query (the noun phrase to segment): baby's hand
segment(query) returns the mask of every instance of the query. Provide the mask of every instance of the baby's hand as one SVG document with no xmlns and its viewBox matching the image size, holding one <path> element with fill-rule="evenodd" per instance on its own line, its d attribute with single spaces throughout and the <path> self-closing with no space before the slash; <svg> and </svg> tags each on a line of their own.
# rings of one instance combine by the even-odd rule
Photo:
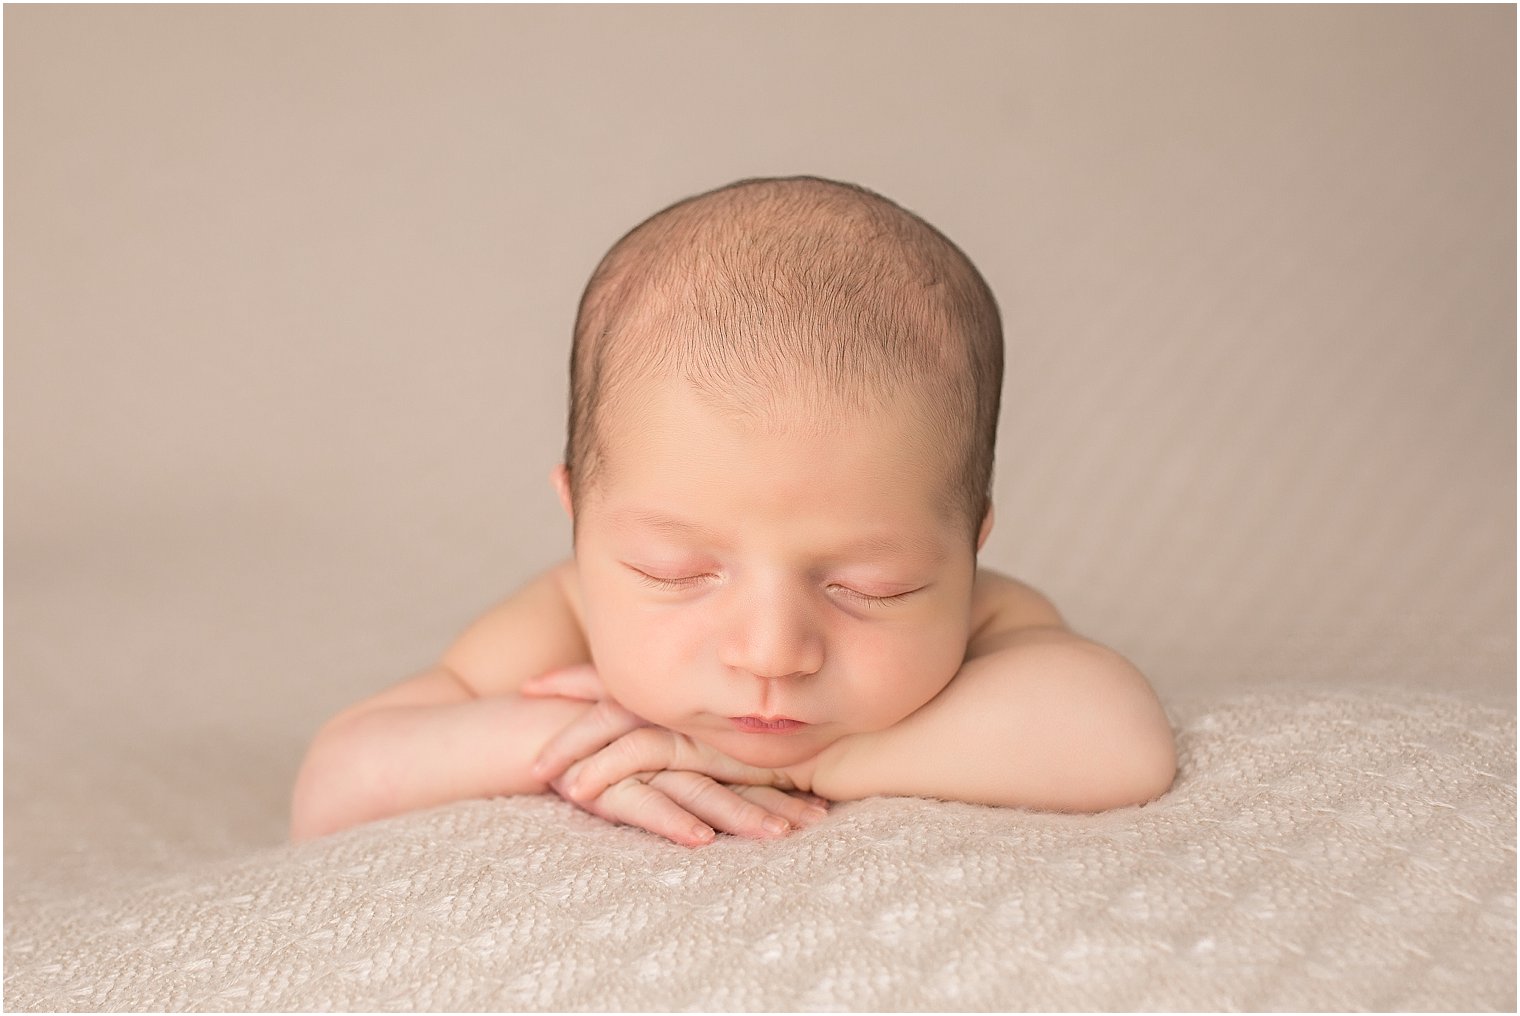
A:
<svg viewBox="0 0 1520 1016">
<path fill-rule="evenodd" d="M 528 679 L 519 689 L 521 695 L 528 697 L 561 697 L 589 701 L 598 701 L 609 698 L 594 665 L 588 662 L 569 666 L 547 672 Z"/>
<path fill-rule="evenodd" d="M 785 835 L 794 826 L 810 825 L 826 816 L 824 799 L 795 791 L 785 773 L 745 765 L 687 736 L 648 723 L 607 696 L 590 664 L 549 673 L 526 683 L 521 690 L 524 695 L 558 696 L 598 701 L 598 705 L 553 738 L 542 750 L 533 771 L 566 799 L 610 821 L 637 826 L 682 844 L 697 846 L 711 841 L 716 830 L 759 838 Z"/>
</svg>

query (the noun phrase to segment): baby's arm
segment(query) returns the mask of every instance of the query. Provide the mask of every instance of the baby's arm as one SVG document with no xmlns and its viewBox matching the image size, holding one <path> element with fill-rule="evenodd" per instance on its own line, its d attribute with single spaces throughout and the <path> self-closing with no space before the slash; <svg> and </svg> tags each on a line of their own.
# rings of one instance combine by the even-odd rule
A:
<svg viewBox="0 0 1520 1016">
<path fill-rule="evenodd" d="M 556 675 L 560 683 L 588 667 L 588 652 L 566 588 L 570 573 L 568 564 L 541 576 L 472 624 L 436 666 L 341 712 L 322 727 L 309 749 L 294 787 L 290 837 L 301 841 L 388 816 L 462 799 L 546 792 L 552 777 L 531 772 L 532 760 L 551 739 L 578 720 L 602 718 L 595 701 L 543 692 L 525 698 L 520 692 L 530 678 Z M 647 782 L 629 781 L 576 803 L 609 820 L 629 823 L 686 843 L 696 815 L 720 831 L 751 836 L 771 835 L 766 820 L 779 817 L 786 829 L 810 815 L 807 796 L 792 797 L 764 787 L 728 789 L 699 774 L 676 771 L 644 774 Z M 754 783 L 757 772 L 728 760 L 706 759 L 737 780 Z"/>
<path fill-rule="evenodd" d="M 1169 789 L 1176 771 L 1172 731 L 1156 696 L 1141 673 L 1119 654 L 1075 635 L 1058 622 L 989 632 L 975 641 L 959 673 L 941 694 L 891 729 L 843 737 L 817 756 L 807 784 L 813 792 L 838 801 L 877 795 L 921 796 L 1052 811 L 1092 812 L 1151 801 Z"/>
<path fill-rule="evenodd" d="M 1176 770 L 1172 730 L 1146 679 L 1121 655 L 1073 634 L 1046 599 L 1027 585 L 985 571 L 978 578 L 989 604 L 956 677 L 931 701 L 890 729 L 842 737 L 811 759 L 770 775 L 771 783 L 813 792 L 833 801 L 877 796 L 920 796 L 1040 810 L 1090 812 L 1150 801 L 1169 789 Z M 688 739 L 660 730 L 605 729 L 588 715 L 556 736 L 544 750 L 541 775 L 555 779 L 573 799 L 592 798 L 633 773 L 678 765 L 727 779 L 715 760 L 704 759 Z"/>
<path fill-rule="evenodd" d="M 543 792 L 547 785 L 529 774 L 532 758 L 552 736 L 587 710 L 590 704 L 561 699 L 523 699 L 515 693 L 527 679 L 545 671 L 585 661 L 589 657 L 577 625 L 564 606 L 564 566 L 539 576 L 469 626 L 436 666 L 340 712 L 318 731 L 304 761 L 292 795 L 291 837 L 299 841 L 386 816 L 471 797 Z"/>
</svg>

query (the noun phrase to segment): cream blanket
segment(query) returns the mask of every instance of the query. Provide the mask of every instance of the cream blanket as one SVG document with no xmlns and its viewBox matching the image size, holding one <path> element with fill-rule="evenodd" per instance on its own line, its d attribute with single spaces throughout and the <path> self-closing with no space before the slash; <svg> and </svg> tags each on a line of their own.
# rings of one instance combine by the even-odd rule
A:
<svg viewBox="0 0 1520 1016">
<path fill-rule="evenodd" d="M 514 1010 L 1515 1009 L 1515 719 L 1504 710 L 1438 694 L 1382 690 L 1281 688 L 1170 703 L 1179 730 L 1180 778 L 1161 801 L 1093 816 L 1043 814 L 906 798 L 837 804 L 830 822 L 781 842 L 720 841 L 692 851 L 632 829 L 607 825 L 549 796 L 462 803 L 187 871 L 91 899 L 7 909 L 5 1006 L 10 1009 Z"/>
</svg>

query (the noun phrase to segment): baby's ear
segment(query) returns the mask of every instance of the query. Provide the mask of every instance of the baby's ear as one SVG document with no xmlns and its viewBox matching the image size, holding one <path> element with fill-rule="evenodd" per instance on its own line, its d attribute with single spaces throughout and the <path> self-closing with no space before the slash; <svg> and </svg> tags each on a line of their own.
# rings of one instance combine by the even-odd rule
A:
<svg viewBox="0 0 1520 1016">
<path fill-rule="evenodd" d="M 994 520 L 994 509 L 990 500 L 981 525 L 977 545 L 977 551 L 981 550 L 991 532 Z"/>
<path fill-rule="evenodd" d="M 551 472 L 550 480 L 556 491 L 567 516 L 573 520 L 574 516 L 571 498 L 568 467 L 563 463 L 558 463 Z"/>
</svg>

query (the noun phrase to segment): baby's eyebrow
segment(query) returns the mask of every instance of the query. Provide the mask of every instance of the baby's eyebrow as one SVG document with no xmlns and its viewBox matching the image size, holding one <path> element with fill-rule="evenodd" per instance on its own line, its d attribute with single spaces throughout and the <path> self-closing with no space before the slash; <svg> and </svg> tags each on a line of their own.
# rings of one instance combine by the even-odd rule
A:
<svg viewBox="0 0 1520 1016">
<path fill-rule="evenodd" d="M 945 547 L 928 536 L 885 533 L 872 533 L 856 537 L 836 548 L 837 556 L 844 557 L 865 554 L 907 555 L 937 564 L 945 557 Z M 664 512 L 647 510 L 623 510 L 611 514 L 610 521 L 622 528 L 646 528 L 678 536 L 703 540 L 716 545 L 724 545 L 728 542 L 721 535 L 706 527 Z"/>
<path fill-rule="evenodd" d="M 715 541 L 720 541 L 719 535 L 705 527 L 662 512 L 639 510 L 623 510 L 611 514 L 610 519 L 613 523 L 621 528 L 630 528 L 643 527 L 682 536 L 690 536 Z"/>
<path fill-rule="evenodd" d="M 847 554 L 870 554 L 875 553 L 916 557 L 934 563 L 940 562 L 945 556 L 945 549 L 940 543 L 926 537 L 885 534 L 868 534 L 851 540 L 840 549 Z"/>
</svg>

